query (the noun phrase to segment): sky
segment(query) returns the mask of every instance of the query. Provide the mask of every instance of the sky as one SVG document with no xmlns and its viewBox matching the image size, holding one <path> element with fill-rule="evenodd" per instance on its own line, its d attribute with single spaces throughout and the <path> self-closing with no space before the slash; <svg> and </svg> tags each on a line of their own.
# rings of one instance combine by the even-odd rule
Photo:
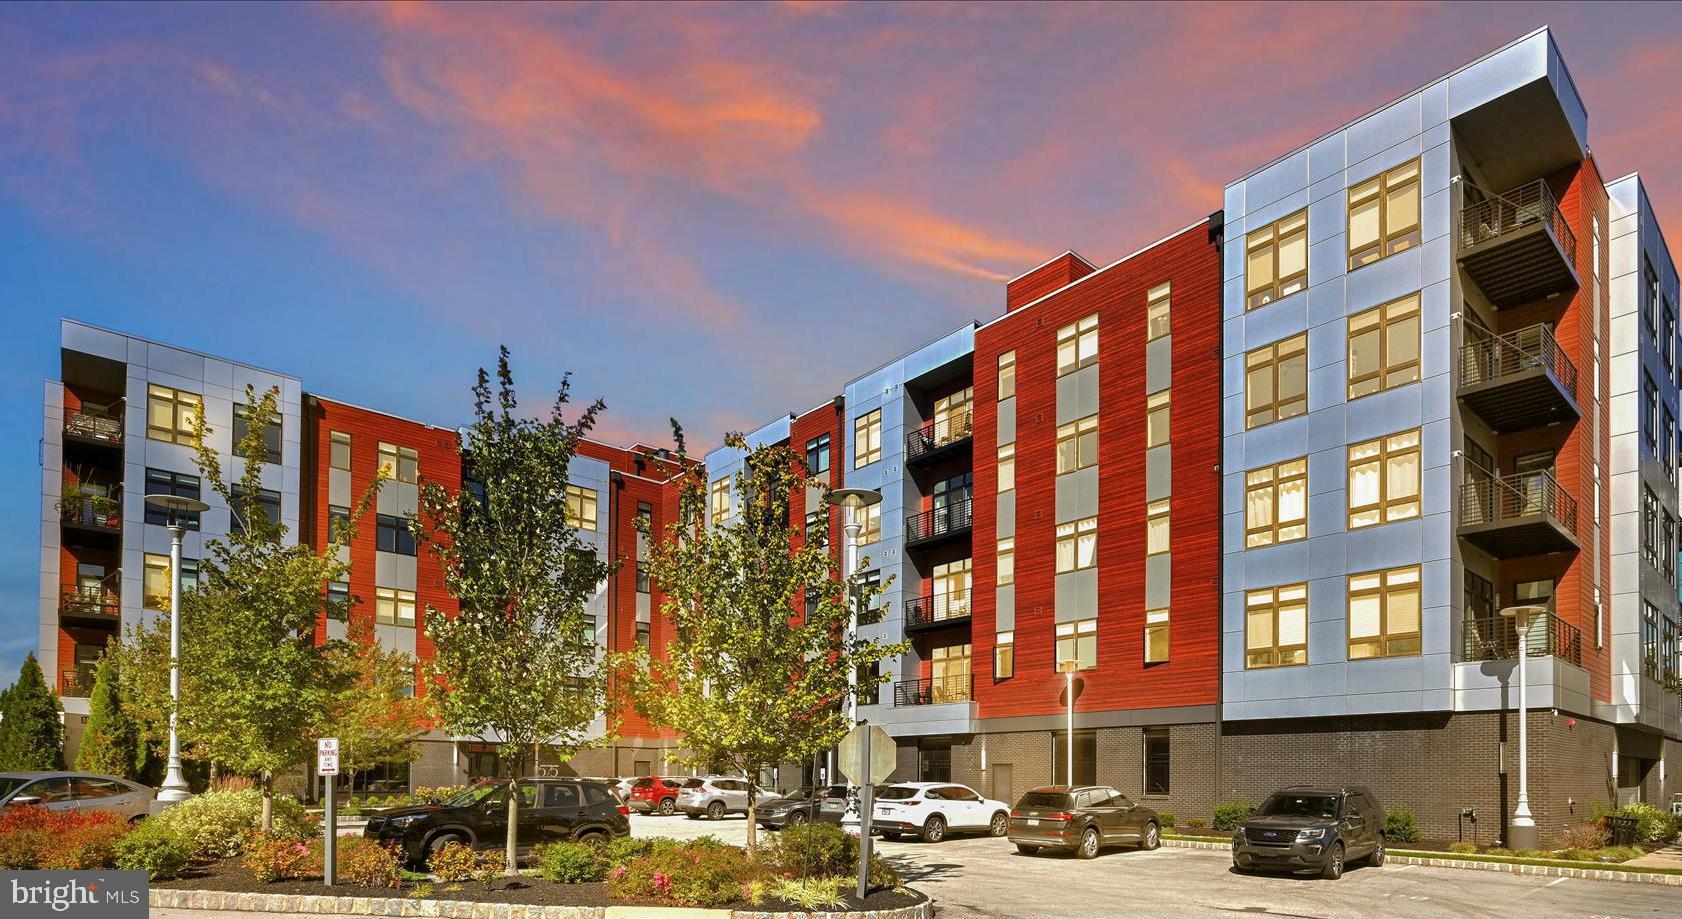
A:
<svg viewBox="0 0 1682 919">
<path fill-rule="evenodd" d="M 664 444 L 675 416 L 699 445 L 831 398 L 847 380 L 963 324 L 1003 312 L 1004 281 L 1071 247 L 1101 265 L 1219 210 L 1223 184 L 1541 25 L 1551 25 L 1589 112 L 1592 148 L 1606 177 L 1641 170 L 1661 220 L 1682 204 L 1682 108 L 1669 103 L 1682 79 L 1682 6 L 1595 4 L 873 4 L 792 2 L 753 4 L 5 4 L 0 6 L 0 386 L 0 501 L 18 511 L 0 525 L 0 683 L 36 645 L 42 385 L 57 374 L 58 317 L 70 317 L 300 376 L 306 390 L 442 425 L 466 419 L 472 373 L 507 343 L 528 401 L 540 405 L 567 372 L 577 396 L 607 400 L 599 437 Z"/>
</svg>

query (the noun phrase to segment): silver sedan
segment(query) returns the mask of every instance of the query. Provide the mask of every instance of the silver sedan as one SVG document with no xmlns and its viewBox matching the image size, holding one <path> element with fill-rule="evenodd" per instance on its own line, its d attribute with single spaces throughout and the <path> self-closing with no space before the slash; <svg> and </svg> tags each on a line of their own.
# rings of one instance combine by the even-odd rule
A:
<svg viewBox="0 0 1682 919">
<path fill-rule="evenodd" d="M 119 777 L 79 772 L 0 772 L 0 807 L 34 805 L 54 810 L 85 810 L 110 812 L 132 821 L 147 815 L 154 793 L 151 788 Z"/>
</svg>

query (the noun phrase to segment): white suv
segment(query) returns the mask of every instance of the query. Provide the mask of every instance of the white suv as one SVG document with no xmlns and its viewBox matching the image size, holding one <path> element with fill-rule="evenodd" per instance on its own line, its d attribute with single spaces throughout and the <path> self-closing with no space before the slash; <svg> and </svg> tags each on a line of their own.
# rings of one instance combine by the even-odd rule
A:
<svg viewBox="0 0 1682 919">
<path fill-rule="evenodd" d="M 685 780 L 680 787 L 675 806 L 692 820 L 703 815 L 717 821 L 729 813 L 747 814 L 749 783 L 744 778 L 725 776 L 704 776 Z"/>
<path fill-rule="evenodd" d="M 985 831 L 991 836 L 1002 837 L 1008 834 L 1010 806 L 1004 802 L 984 798 L 967 786 L 948 783 L 918 782 L 889 785 L 875 789 L 872 819 L 873 828 L 885 838 L 894 840 L 905 834 L 917 834 L 924 842 L 939 842 L 951 831 Z"/>
</svg>

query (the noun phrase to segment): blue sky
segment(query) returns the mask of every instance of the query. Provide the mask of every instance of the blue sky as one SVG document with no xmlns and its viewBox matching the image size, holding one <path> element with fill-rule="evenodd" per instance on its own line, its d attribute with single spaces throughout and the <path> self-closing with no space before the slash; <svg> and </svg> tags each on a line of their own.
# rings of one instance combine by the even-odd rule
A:
<svg viewBox="0 0 1682 919">
<path fill-rule="evenodd" d="M 701 442 L 831 397 L 845 380 L 969 320 L 1002 310 L 1003 280 L 1070 246 L 1100 264 L 1217 210 L 1222 184 L 1337 125 L 1543 23 L 1553 25 L 1590 112 L 1595 151 L 1608 177 L 1643 170 L 1662 218 L 1682 191 L 1682 110 L 1648 106 L 1682 82 L 1682 11 L 1667 5 L 861 5 L 809 2 L 742 5 L 0 5 L 0 308 L 10 320 L 0 346 L 0 498 L 17 511 L 1 527 L 0 666 L 8 675 L 35 642 L 41 381 L 56 375 L 57 317 L 66 316 L 299 375 L 309 390 L 441 424 L 464 419 L 472 370 L 509 343 L 530 399 L 571 370 L 579 396 L 606 398 L 605 438 L 660 440 L 675 414 Z"/>
</svg>

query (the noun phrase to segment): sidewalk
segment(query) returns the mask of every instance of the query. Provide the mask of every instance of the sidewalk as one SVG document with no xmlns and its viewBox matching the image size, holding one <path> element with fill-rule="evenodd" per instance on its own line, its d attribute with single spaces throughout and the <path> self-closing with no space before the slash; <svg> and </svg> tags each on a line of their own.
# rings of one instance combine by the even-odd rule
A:
<svg viewBox="0 0 1682 919">
<path fill-rule="evenodd" d="M 1682 846 L 1672 845 L 1641 857 L 1622 863 L 1626 866 L 1649 868 L 1664 868 L 1682 870 Z"/>
</svg>

